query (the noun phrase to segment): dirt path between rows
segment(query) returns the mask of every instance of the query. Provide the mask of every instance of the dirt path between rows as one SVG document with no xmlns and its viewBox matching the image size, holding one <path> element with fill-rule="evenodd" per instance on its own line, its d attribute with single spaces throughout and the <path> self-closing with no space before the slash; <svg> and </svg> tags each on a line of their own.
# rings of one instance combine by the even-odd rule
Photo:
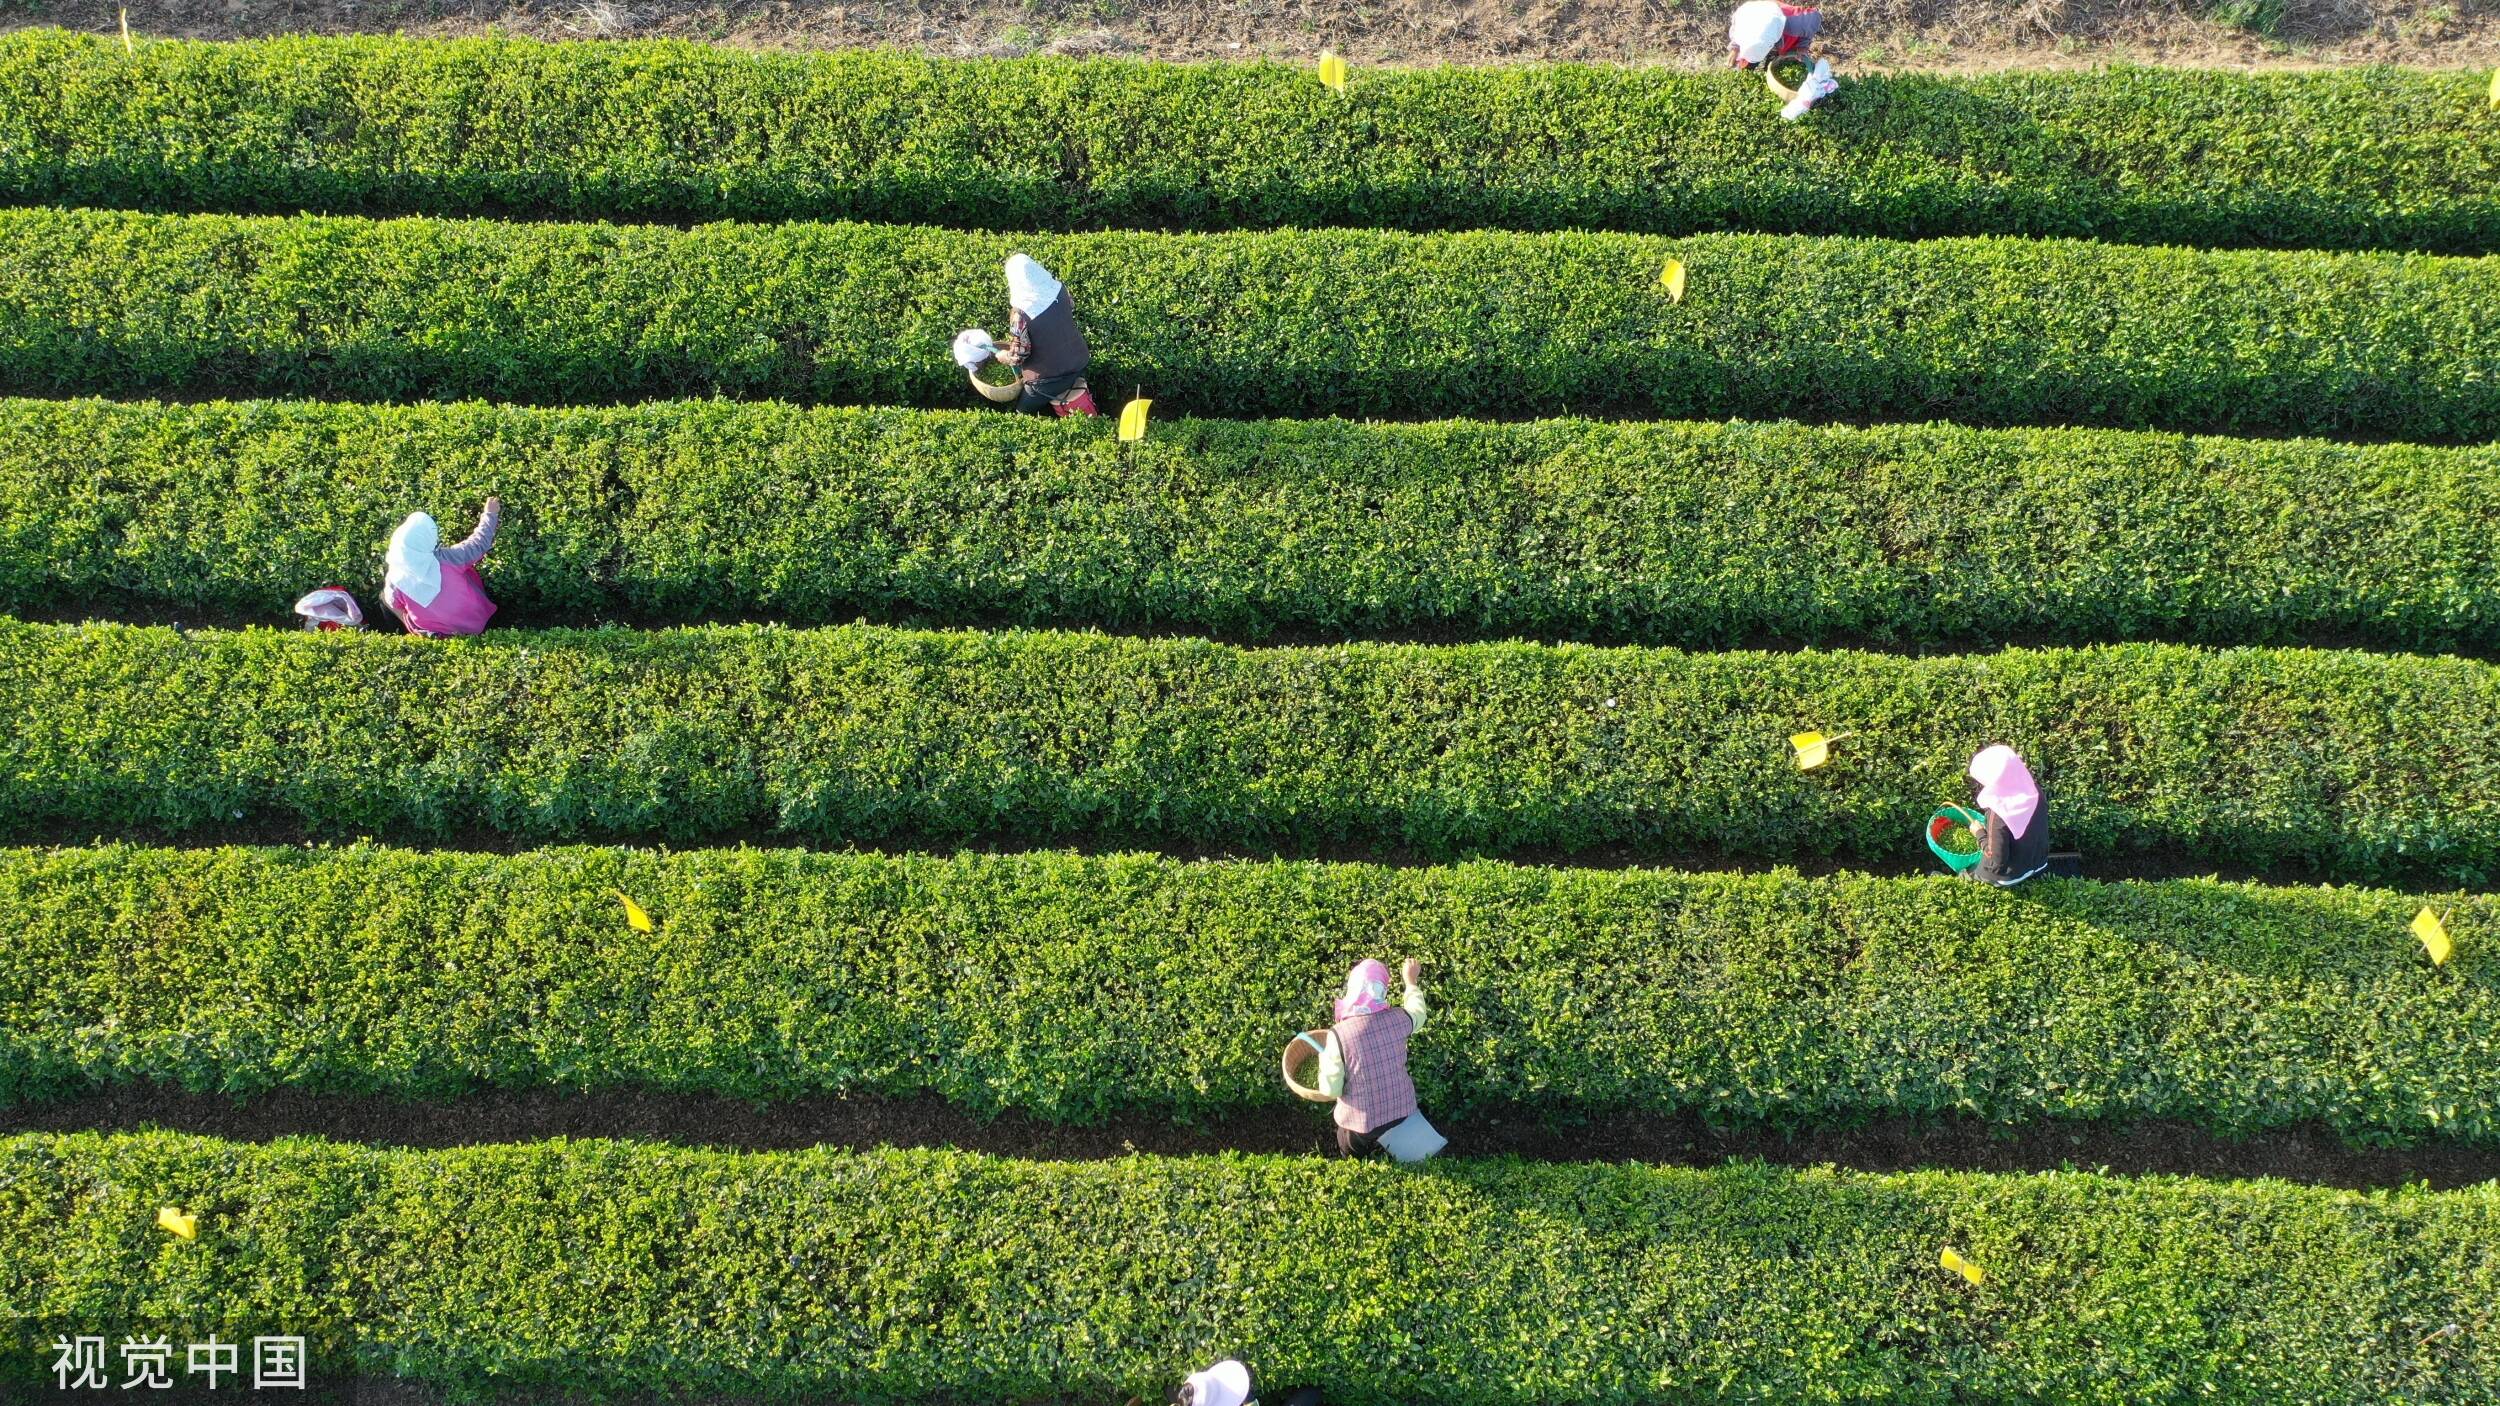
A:
<svg viewBox="0 0 2500 1406">
<path fill-rule="evenodd" d="M 1901 848 L 1885 853 L 1753 853 L 1717 847 L 1662 848 L 1617 844 L 1568 849 L 1534 846 L 1442 853 L 1386 842 L 1343 841 L 1302 845 L 1183 842 L 1166 835 L 1137 832 L 1070 833 L 1037 839 L 1007 831 L 972 836 L 894 834 L 872 839 L 817 839 L 760 826 L 709 830 L 696 836 L 607 830 L 554 838 L 501 832 L 473 825 L 441 835 L 394 828 L 312 826 L 278 814 L 182 828 L 0 821 L 0 848 L 73 849 L 115 844 L 194 850 L 230 847 L 336 848 L 361 843 L 419 851 L 512 855 L 568 846 L 616 845 L 669 851 L 740 848 L 911 856 L 1062 854 L 1105 856 L 1152 854 L 1172 861 L 1315 862 L 1402 868 L 1438 868 L 1476 857 L 1515 866 L 1614 871 L 1655 870 L 1683 873 L 1796 874 L 1809 879 L 1842 876 L 1945 879 L 1945 872 L 1920 840 L 1924 811 L 1906 817 Z M 2200 879 L 2290 887 L 2343 883 L 2418 892 L 2490 891 L 2428 865 L 2364 876 L 2287 863 L 2263 868 L 2217 862 L 2199 853 L 2164 849 L 2121 853 L 2084 852 L 2076 882 L 2153 882 Z"/>
<path fill-rule="evenodd" d="M 496 31 L 552 39 L 673 37 L 763 48 L 899 47 L 947 55 L 1118 54 L 1169 60 L 1261 57 L 1306 60 L 1327 46 L 1357 62 L 1408 65 L 1582 61 L 1693 66 L 1719 62 L 1727 4 L 1714 0 L 1435 0 L 1431 3 L 1380 3 L 1376 0 L 646 0 L 139 0 L 128 8 L 135 32 L 162 37 L 230 38 L 299 32 L 459 36 Z M 1846 67 L 1955 71 L 2082 66 L 2117 61 L 2229 67 L 2385 62 L 2479 67 L 2500 58 L 2500 9 L 2490 0 L 2010 0 L 1832 0 L 1825 49 Z M 0 0 L 0 29 L 52 23 L 98 34 L 115 31 L 117 6 L 109 0 Z"/>
<path fill-rule="evenodd" d="M 1301 1106 L 1228 1115 L 1196 1127 L 1140 1114 L 1089 1127 L 1061 1127 L 1012 1113 L 984 1121 L 935 1099 L 814 1098 L 764 1106 L 711 1096 L 624 1092 L 576 1094 L 492 1091 L 432 1102 L 283 1091 L 246 1100 L 142 1086 L 115 1089 L 66 1102 L 0 1109 L 0 1132 L 172 1130 L 251 1142 L 303 1134 L 376 1145 L 434 1148 L 554 1138 L 627 1138 L 743 1150 L 948 1146 L 1035 1160 L 1094 1160 L 1136 1154 L 1187 1156 L 1226 1152 L 1321 1155 L 1331 1144 L 1325 1113 Z M 1548 1105 L 1525 1105 L 1443 1120 L 1455 1156 L 1710 1166 L 1738 1157 L 1794 1166 L 1834 1165 L 1868 1171 L 1936 1169 L 2016 1173 L 2068 1168 L 2228 1179 L 2270 1177 L 2311 1185 L 2363 1189 L 2426 1182 L 2443 1190 L 2500 1178 L 2500 1148 L 2436 1142 L 2410 1148 L 2354 1148 L 2323 1128 L 2303 1127 L 2231 1140 L 2182 1123 L 2048 1123 L 2009 1128 L 1968 1120 L 1883 1119 L 1857 1128 L 1713 1128 L 1694 1116 L 1594 1116 Z"/>
</svg>

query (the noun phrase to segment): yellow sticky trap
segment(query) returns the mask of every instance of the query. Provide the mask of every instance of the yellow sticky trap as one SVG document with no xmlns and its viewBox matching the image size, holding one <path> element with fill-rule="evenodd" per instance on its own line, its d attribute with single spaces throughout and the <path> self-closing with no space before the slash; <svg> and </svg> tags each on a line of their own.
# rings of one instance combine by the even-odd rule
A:
<svg viewBox="0 0 2500 1406">
<path fill-rule="evenodd" d="M 2500 110 L 2500 69 L 2495 69 L 2490 88 L 2490 107 L 2496 110 Z"/>
<path fill-rule="evenodd" d="M 131 54 L 135 52 L 127 19 L 127 10 L 125 6 L 119 11 L 120 23 L 120 31 L 126 54 Z"/>
<path fill-rule="evenodd" d="M 629 926 L 638 932 L 651 933 L 655 931 L 655 925 L 648 913 L 629 896 L 618 890 L 612 890 L 623 905 Z"/>
<path fill-rule="evenodd" d="M 156 1221 L 157 1226 L 182 1239 L 191 1240 L 196 1239 L 197 1225 L 197 1216 L 172 1207 L 162 1207 L 157 1214 Z"/>
<path fill-rule="evenodd" d="M 1687 276 L 1685 265 L 1679 260 L 1669 259 L 1661 273 L 1660 284 L 1668 294 L 1672 302 L 1680 303 L 1685 293 Z"/>
<path fill-rule="evenodd" d="M 2424 906 L 2409 924 L 2409 929 L 2421 942 L 2435 966 L 2442 965 L 2453 955 L 2453 943 L 2441 919 L 2428 906 Z"/>
<path fill-rule="evenodd" d="M 1118 426 L 1117 437 L 1120 442 L 1136 442 L 1145 438 L 1150 399 L 1136 397 L 1122 409 Z"/>
<path fill-rule="evenodd" d="M 1831 745 L 1854 735 L 1849 733 L 1826 736 L 1818 732 L 1810 731 L 1792 735 L 1789 739 L 1795 752 L 1797 766 L 1801 770 L 1810 770 L 1824 765 L 1829 759 Z"/>
<path fill-rule="evenodd" d="M 1959 1274 L 1972 1285 L 1980 1285 L 1984 1279 L 1984 1271 L 1966 1260 L 1950 1248 L 1943 1248 L 1940 1254 L 1938 1263 L 1942 1269 Z"/>
<path fill-rule="evenodd" d="M 1343 93 L 1347 83 L 1347 65 L 1343 59 L 1323 49 L 1318 62 L 1318 76 L 1321 83 L 1333 92 Z"/>
</svg>

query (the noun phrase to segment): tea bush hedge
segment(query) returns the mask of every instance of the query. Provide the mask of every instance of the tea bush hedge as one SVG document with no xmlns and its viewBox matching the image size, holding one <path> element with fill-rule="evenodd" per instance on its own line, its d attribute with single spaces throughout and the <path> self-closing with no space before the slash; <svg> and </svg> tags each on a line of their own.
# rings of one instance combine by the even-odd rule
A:
<svg viewBox="0 0 2500 1406">
<path fill-rule="evenodd" d="M 2485 118 L 2481 74 L 2387 68 L 2262 74 L 2135 69 L 1964 77 L 1856 74 L 1810 124 L 1782 125 L 1754 76 L 1581 66 L 1399 71 L 1360 69 L 1342 99 L 1320 91 L 1307 67 L 1056 59 L 952 60 L 896 53 L 756 54 L 685 44 L 295 37 L 234 44 L 149 43 L 127 56 L 116 41 L 49 31 L 0 40 L 0 200 L 235 212 L 466 213 L 679 220 L 848 218 L 993 228 L 1362 226 L 1421 229 L 1586 227 L 1669 234 L 1723 228 L 1918 237 L 1945 234 L 2056 235 L 2166 244 L 2413 248 L 2466 254 L 2500 250 L 2500 135 Z"/>
<path fill-rule="evenodd" d="M 2158 850 L 2166 861 L 2479 881 L 2500 854 L 2500 761 L 2470 740 L 2500 735 L 2500 670 L 2484 663 L 2342 652 L 2131 646 L 1914 659 L 1858 653 L 1708 653 L 1515 645 L 1264 649 L 1067 634 L 924 633 L 873 628 L 503 632 L 474 641 L 0 623 L 0 808 L 13 830 L 192 832 L 242 821 L 429 837 L 733 839 L 753 834 L 829 842 L 1090 839 L 1294 851 L 1349 844 L 1431 855 L 1619 846 L 1649 856 L 1717 846 L 1759 859 L 1828 854 L 1925 863 L 1920 826 L 1934 804 L 1970 795 L 1962 770 L 1981 745 L 2006 740 L 2037 762 L 2060 840 L 2113 860 Z M 1833 767 L 1798 773 L 1784 739 L 1801 728 L 1859 732 Z"/>
<path fill-rule="evenodd" d="M 0 1286 L 23 1313 L 5 1330 L 7 1380 L 46 1391 L 51 1335 L 300 1333 L 315 1344 L 314 1380 L 362 1371 L 484 1392 L 840 1401 L 1099 1400 L 1154 1394 L 1223 1353 L 1243 1356 L 1273 1384 L 1314 1380 L 1348 1406 L 1518 1406 L 1551 1401 L 1996 1401 L 2462 1406 L 2500 1393 L 2500 1352 L 2476 1330 L 2416 1345 L 2442 1323 L 2471 1323 L 2500 1287 L 2500 1188 L 2363 1193 L 2069 1173 L 2022 1177 L 1473 1162 L 1407 1170 L 1273 1157 L 1029 1164 L 950 1152 L 732 1154 L 600 1141 L 394 1152 L 303 1141 L 247 1146 L 163 1134 L 0 1140 Z M 199 1239 L 178 1242 L 151 1224 L 166 1203 L 200 1215 Z M 1948 1244 L 1987 1271 L 1977 1287 L 1936 1267 Z"/>
<path fill-rule="evenodd" d="M 961 406 L 974 398 L 945 352 L 958 328 L 1004 323 L 1003 256 L 1023 247 L 1067 278 L 1098 354 L 1091 380 L 1112 401 L 1143 385 L 1169 414 L 1525 417 L 1578 411 L 1714 418 L 1919 419 L 2464 439 L 2500 438 L 2500 262 L 2404 255 L 2192 251 L 2029 240 L 1879 241 L 1726 234 L 1675 240 L 1604 234 L 1403 234 L 1355 231 L 1017 236 L 858 225 L 648 227 L 0 211 L 0 391 L 303 394 L 323 398 L 588 402 L 714 393 L 814 401 Z M 1671 305 L 1657 280 L 1668 256 L 1689 266 L 1690 296 Z"/>
<path fill-rule="evenodd" d="M 303 589 L 337 581 L 374 600 L 382 543 L 410 506 L 429 505 L 457 535 L 490 492 L 511 508 L 488 572 L 507 623 L 680 623 L 709 617 L 1168 627 L 1256 639 L 1274 632 L 1514 634 L 1694 646 L 1854 637 L 1922 642 L 2160 638 L 2255 644 L 2313 639 L 2488 650 L 2500 645 L 2500 565 L 2488 505 L 2500 496 L 2500 450 L 2167 437 L 2118 432 L 1559 422 L 1531 424 L 1164 421 L 1137 447 L 1025 417 L 708 402 L 588 409 L 280 403 L 179 405 L 25 400 L 0 402 L 0 610 L 205 612 L 275 621 Z"/>
<path fill-rule="evenodd" d="M 0 851 L 0 1102 L 61 1097 L 132 1079 L 236 1094 L 283 1088 L 433 1097 L 498 1088 L 629 1087 L 769 1099 L 859 1091 L 1079 1122 L 1127 1110 L 1200 1117 L 1290 1104 L 1273 1063 L 1289 1032 L 1321 1024 L 1339 972 L 1363 956 L 1424 958 L 1435 1012 L 1411 1059 L 1427 1106 L 1448 1125 L 1479 1106 L 1569 1118 L 1613 1112 L 1804 1122 L 1949 1113 L 1999 1120 L 2179 1118 L 2222 1130 L 2325 1122 L 2352 1136 L 2429 1133 L 2483 1139 L 2500 1130 L 2500 1006 L 2476 946 L 2434 970 L 2404 928 L 2422 899 L 2382 891 L 2277 889 L 2206 882 L 2052 885 L 2002 894 L 1951 881 L 1542 870 L 1488 863 L 1421 869 L 1041 854 L 937 858 L 742 850 L 425 854 L 360 847 L 337 851 L 285 849 Z M 2489 930 L 2500 900 L 2441 900 L 2457 932 Z M 660 924 L 649 936 L 625 925 L 614 892 L 630 893 Z"/>
</svg>

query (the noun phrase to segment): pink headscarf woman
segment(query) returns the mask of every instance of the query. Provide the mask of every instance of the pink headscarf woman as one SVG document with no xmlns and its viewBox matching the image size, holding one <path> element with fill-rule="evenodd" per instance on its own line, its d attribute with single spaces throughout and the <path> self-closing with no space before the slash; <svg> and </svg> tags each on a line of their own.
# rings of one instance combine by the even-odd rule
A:
<svg viewBox="0 0 2500 1406">
<path fill-rule="evenodd" d="M 2018 884 L 2047 870 L 2050 848 L 2044 796 L 2026 763 L 2012 748 L 2001 744 L 1985 748 L 1972 759 L 1967 774 L 1977 786 L 1976 805 L 1986 814 L 1977 830 L 1982 850 L 1981 863 L 1963 872 L 1963 877 L 2004 887 Z"/>
<path fill-rule="evenodd" d="M 450 548 L 439 547 L 439 529 L 433 517 L 423 512 L 411 513 L 392 534 L 386 556 L 383 601 L 412 633 L 429 636 L 470 636 L 480 634 L 496 611 L 475 564 L 491 549 L 500 525 L 501 499 L 488 498 L 477 528 L 463 541 Z"/>
<path fill-rule="evenodd" d="M 1404 964 L 1405 993 L 1401 1005 L 1393 1007 L 1386 999 L 1387 968 L 1381 961 L 1366 959 L 1351 968 L 1333 1008 L 1334 1023 L 1322 1048 L 1317 1089 L 1335 1099 L 1334 1118 L 1341 1153 L 1351 1156 L 1379 1147 L 1382 1136 L 1418 1114 L 1415 1089 L 1407 1070 L 1407 1044 L 1429 1015 L 1421 984 L 1421 963 L 1409 958 Z"/>
</svg>

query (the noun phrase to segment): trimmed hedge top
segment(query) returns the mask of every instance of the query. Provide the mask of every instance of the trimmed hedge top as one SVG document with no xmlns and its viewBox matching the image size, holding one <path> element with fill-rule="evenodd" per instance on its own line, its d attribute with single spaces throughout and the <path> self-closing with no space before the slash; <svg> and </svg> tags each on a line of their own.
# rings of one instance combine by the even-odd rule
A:
<svg viewBox="0 0 2500 1406">
<path fill-rule="evenodd" d="M 2479 1330 L 2417 1346 L 2439 1324 L 2474 1322 L 2500 1291 L 2500 1187 L 2368 1194 L 2068 1173 L 2026 1177 L 1475 1163 L 1421 1169 L 1238 1157 L 1041 1164 L 942 1152 L 728 1154 L 599 1141 L 388 1152 L 302 1141 L 257 1147 L 154 1134 L 0 1140 L 0 1291 L 16 1309 L 0 1380 L 41 1391 L 54 1332 L 307 1336 L 318 1382 L 363 1369 L 467 1391 L 864 1402 L 1108 1401 L 1161 1391 L 1220 1354 L 1240 1354 L 1270 1383 L 1316 1382 L 1346 1406 L 1537 1406 L 1541 1403 L 2046 1401 L 2111 1406 L 2190 1400 L 2226 1406 L 2479 1406 L 2500 1392 L 2500 1350 Z M 174 1241 L 151 1223 L 169 1203 L 200 1215 L 198 1241 Z M 1948 1245 L 1986 1270 L 1976 1287 L 1936 1266 Z"/>
<path fill-rule="evenodd" d="M 149 42 L 129 57 L 111 40 L 40 31 L 0 39 L 0 199 L 236 212 L 461 213 L 664 219 L 857 219 L 999 228 L 1363 226 L 1419 229 L 1584 227 L 1675 234 L 1718 228 L 1897 236 L 2012 233 L 2187 244 L 2500 251 L 2500 134 L 2487 119 L 2481 74 L 2384 69 L 2257 74 L 2134 69 L 1956 78 L 1855 75 L 1810 124 L 1783 124 L 1754 75 L 1582 67 L 1358 71 L 1344 97 L 1322 92 L 1306 68 L 1056 60 L 951 60 L 890 53 L 756 54 L 684 44 L 297 38 L 227 44 Z"/>
<path fill-rule="evenodd" d="M 814 624 L 855 620 L 1171 627 L 1258 638 L 1270 632 L 1512 634 L 1696 646 L 1851 635 L 1919 642 L 2145 638 L 2500 648 L 2499 449 L 2182 438 L 2121 432 L 1565 422 L 1396 424 L 1164 420 L 1137 446 L 1030 417 L 711 402 L 586 409 L 285 403 L 176 405 L 0 400 L 0 610 L 206 612 L 271 622 L 309 585 L 339 581 L 371 599 L 386 535 L 411 505 L 430 504 L 456 535 L 492 492 L 512 506 L 487 569 L 505 624 L 681 623 L 719 616 Z"/>
<path fill-rule="evenodd" d="M 1146 385 L 1167 414 L 1523 417 L 1559 411 L 1803 419 L 1931 419 L 2463 439 L 2500 438 L 2500 261 L 2386 255 L 2188 251 L 2018 240 L 1875 241 L 1728 234 L 1673 241 L 1623 235 L 1318 232 L 1020 237 L 857 225 L 632 227 L 0 211 L 0 390 L 302 393 L 321 397 L 579 402 L 690 394 L 960 406 L 973 398 L 945 351 L 959 327 L 1004 324 L 1003 257 L 1023 247 L 1065 277 L 1098 355 L 1090 378 L 1107 401 Z M 1691 294 L 1671 305 L 1657 279 L 1670 255 L 1690 266 Z"/>
<path fill-rule="evenodd" d="M 532 839 L 777 837 L 829 841 L 1091 838 L 1164 846 L 1403 847 L 1427 856 L 1628 846 L 1647 856 L 1718 846 L 1762 859 L 1824 854 L 1912 861 L 1931 808 L 1971 794 L 1962 770 L 1982 744 L 2016 744 L 2048 787 L 2055 838 L 2110 860 L 2158 849 L 2172 862 L 2310 868 L 2347 877 L 2440 875 L 2481 883 L 2500 863 L 2500 667 L 2480 663 L 2335 652 L 2133 646 L 1918 659 L 1856 653 L 1724 654 L 1512 645 L 1266 649 L 1065 634 L 940 634 L 877 629 L 492 632 L 481 640 L 0 624 L 0 809 L 18 826 L 193 831 L 246 819 L 447 839 L 481 832 Z M 1798 773 L 1784 739 L 1803 728 L 1860 733 L 1833 767 Z"/>
<path fill-rule="evenodd" d="M 436 1097 L 474 1090 L 615 1087 L 772 1099 L 867 1092 L 1077 1122 L 1126 1111 L 1194 1118 L 1294 1104 L 1276 1079 L 1276 1052 L 1291 1032 L 1322 1023 L 1339 974 L 1362 956 L 1426 959 L 1435 1014 L 1410 1056 L 1426 1108 L 1447 1126 L 1490 1104 L 1512 1119 L 1679 1115 L 1790 1122 L 1957 1113 L 2002 1120 L 2177 1118 L 2224 1131 L 2323 1122 L 2351 1135 L 2500 1136 L 2500 1003 L 2492 951 L 2470 942 L 2436 970 L 2405 929 L 2418 896 L 2185 882 L 2042 884 L 2005 894 L 1954 881 L 1530 869 L 1490 863 L 1415 869 L 1038 854 L 933 858 L 735 849 L 672 854 L 575 848 L 507 856 L 282 849 L 0 851 L 0 1102 L 59 1097 L 135 1079 L 238 1094 L 281 1088 Z M 2458 932 L 2490 932 L 2500 900 L 2446 900 Z M 652 935 L 622 922 L 619 890 L 657 918 Z"/>
</svg>

